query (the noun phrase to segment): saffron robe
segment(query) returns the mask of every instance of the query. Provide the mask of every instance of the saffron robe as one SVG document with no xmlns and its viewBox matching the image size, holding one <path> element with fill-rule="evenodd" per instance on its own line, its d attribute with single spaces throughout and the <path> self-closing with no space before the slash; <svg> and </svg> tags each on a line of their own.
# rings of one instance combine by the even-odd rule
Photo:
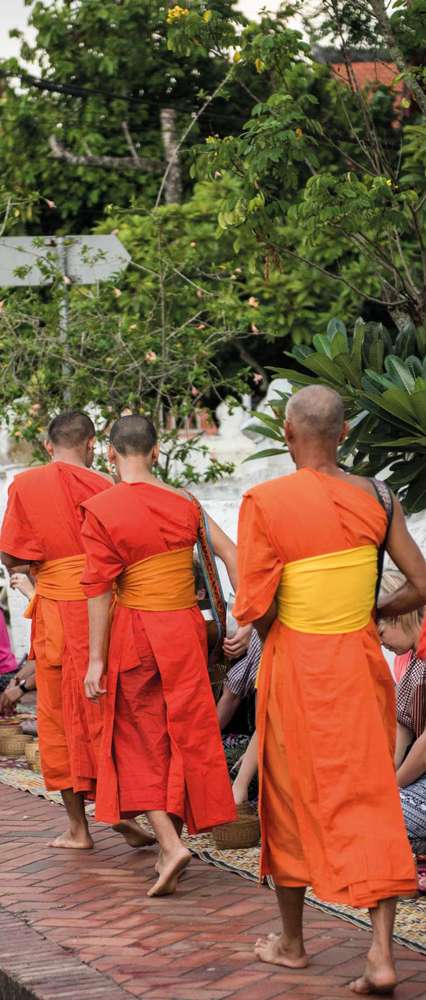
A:
<svg viewBox="0 0 426 1000">
<path fill-rule="evenodd" d="M 295 630 L 275 619 L 266 640 L 258 680 L 257 724 L 259 741 L 260 803 L 262 834 L 262 875 L 271 874 L 276 884 L 289 887 L 311 885 L 318 896 L 326 901 L 373 908 L 380 899 L 416 891 L 416 874 L 402 816 L 393 763 L 396 717 L 393 679 L 382 653 L 373 616 L 365 627 L 342 634 L 319 634 L 315 632 L 316 608 L 308 608 L 313 623 L 311 632 Z M 233 614 L 242 625 L 264 616 L 274 599 L 286 564 L 373 545 L 379 548 L 386 531 L 386 515 L 375 497 L 350 482 L 305 468 L 295 473 L 257 486 L 245 495 L 240 513 L 238 555 L 240 580 Z M 318 604 L 318 617 L 323 619 L 332 578 L 323 570 L 322 609 Z"/>
<path fill-rule="evenodd" d="M 37 711 L 42 772 L 47 790 L 63 790 L 71 788 L 76 792 L 93 793 L 96 779 L 96 762 L 102 727 L 102 708 L 92 704 L 85 697 L 83 683 L 88 661 L 88 621 L 86 600 L 59 600 L 36 595 L 32 608 L 32 656 L 36 663 Z M 91 470 L 64 462 L 53 462 L 46 466 L 35 468 L 17 475 L 10 487 L 7 507 L 0 534 L 0 549 L 10 555 L 34 565 L 33 570 L 37 577 L 37 567 L 48 561 L 78 556 L 83 553 L 80 532 L 83 517 L 80 504 L 85 500 L 111 487 L 107 478 Z"/>
<path fill-rule="evenodd" d="M 150 810 L 164 810 L 185 820 L 190 832 L 197 832 L 234 819 L 236 814 L 207 667 L 207 647 L 205 622 L 197 606 L 172 611 L 142 610 L 117 604 L 112 619 L 106 685 L 105 723 L 100 756 L 96 802 L 96 819 L 114 824 L 120 815 L 131 816 Z M 144 483 L 121 483 L 108 492 L 84 504 L 86 514 L 82 535 L 86 556 L 86 567 L 82 582 L 87 597 L 94 597 L 106 592 L 125 568 L 156 555 L 195 546 L 200 514 L 194 501 L 162 487 Z M 166 605 L 169 582 L 166 577 L 162 585 Z"/>
</svg>

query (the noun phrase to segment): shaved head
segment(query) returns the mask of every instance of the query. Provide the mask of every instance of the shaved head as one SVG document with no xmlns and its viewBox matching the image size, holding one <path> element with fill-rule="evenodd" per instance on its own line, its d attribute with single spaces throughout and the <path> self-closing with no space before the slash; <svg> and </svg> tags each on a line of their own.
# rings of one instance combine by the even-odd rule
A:
<svg viewBox="0 0 426 1000">
<path fill-rule="evenodd" d="M 54 446 L 72 450 L 77 449 L 85 445 L 89 440 L 95 436 L 95 428 L 93 423 L 89 416 L 82 411 L 72 410 L 58 414 L 50 423 L 47 432 L 48 441 Z"/>
<path fill-rule="evenodd" d="M 137 414 L 120 417 L 113 425 L 110 434 L 110 443 L 113 449 L 120 455 L 124 457 L 131 455 L 148 456 L 157 443 L 157 434 L 154 425 L 149 419 L 142 415 Z"/>
<path fill-rule="evenodd" d="M 302 389 L 292 396 L 287 405 L 286 418 L 296 431 L 301 433 L 305 438 L 311 438 L 323 441 L 333 441 L 337 444 L 344 426 L 344 407 L 343 400 L 337 392 L 322 385 L 313 385 Z"/>
</svg>

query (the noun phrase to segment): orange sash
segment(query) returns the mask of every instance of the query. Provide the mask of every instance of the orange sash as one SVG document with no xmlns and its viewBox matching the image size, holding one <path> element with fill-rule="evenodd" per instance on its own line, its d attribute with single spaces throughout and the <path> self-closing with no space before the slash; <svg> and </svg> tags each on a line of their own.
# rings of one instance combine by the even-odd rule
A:
<svg viewBox="0 0 426 1000">
<path fill-rule="evenodd" d="M 36 595 L 58 601 L 80 601 L 86 599 L 81 583 L 85 560 L 84 553 L 44 562 L 36 572 Z"/>
<path fill-rule="evenodd" d="M 118 579 L 117 603 L 128 608 L 149 611 L 169 611 L 191 608 L 197 604 L 193 566 L 193 547 L 167 551 L 152 556 L 133 564 L 125 569 Z"/>
</svg>

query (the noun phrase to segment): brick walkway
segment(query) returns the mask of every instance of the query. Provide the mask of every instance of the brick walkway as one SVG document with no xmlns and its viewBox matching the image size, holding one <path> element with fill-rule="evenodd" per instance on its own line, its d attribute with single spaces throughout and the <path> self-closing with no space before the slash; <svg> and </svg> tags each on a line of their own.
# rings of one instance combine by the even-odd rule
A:
<svg viewBox="0 0 426 1000">
<path fill-rule="evenodd" d="M 369 939 L 367 934 L 344 922 L 307 907 L 306 936 L 313 964 L 299 974 L 266 967 L 253 959 L 253 944 L 257 936 L 278 928 L 273 892 L 194 860 L 173 899 L 148 899 L 145 892 L 152 882 L 155 851 L 132 851 L 117 834 L 104 827 L 94 826 L 95 851 L 77 854 L 49 849 L 46 842 L 63 830 L 65 817 L 62 808 L 0 784 L 0 993 L 0 1000 L 28 1000 L 35 997 L 45 1000 L 128 1000 L 133 997 L 155 1000 L 265 1000 L 276 998 L 324 1000 L 351 996 L 345 984 L 362 969 L 362 957 Z M 396 948 L 401 980 L 395 999 L 426 998 L 426 962 L 410 950 Z"/>
</svg>

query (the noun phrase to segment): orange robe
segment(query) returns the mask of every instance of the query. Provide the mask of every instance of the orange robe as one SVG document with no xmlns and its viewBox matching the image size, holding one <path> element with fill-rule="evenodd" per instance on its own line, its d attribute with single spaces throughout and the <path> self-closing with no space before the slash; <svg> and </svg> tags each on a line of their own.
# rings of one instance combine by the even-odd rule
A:
<svg viewBox="0 0 426 1000">
<path fill-rule="evenodd" d="M 207 647 L 205 622 L 197 606 L 173 611 L 146 611 L 117 604 L 114 611 L 110 638 L 104 732 L 100 756 L 96 803 L 96 818 L 105 822 L 116 822 L 120 815 L 131 816 L 149 810 L 164 810 L 185 820 L 192 833 L 235 819 L 235 810 L 207 668 Z M 163 488 L 144 483 L 122 483 L 85 504 L 86 516 L 82 536 L 87 558 L 83 586 L 88 598 L 105 593 L 125 568 L 156 555 L 190 547 L 196 542 L 200 514 L 194 502 Z"/>
<path fill-rule="evenodd" d="M 88 621 L 86 600 L 59 600 L 36 595 L 32 611 L 32 655 L 36 662 L 37 712 L 42 772 L 47 790 L 62 790 L 70 788 L 77 792 L 93 792 L 96 778 L 96 761 L 102 726 L 102 709 L 88 701 L 84 694 L 83 683 L 88 661 Z M 33 564 L 35 576 L 39 565 L 48 561 L 77 556 L 83 552 L 80 533 L 83 516 L 80 505 L 83 501 L 112 486 L 106 478 L 88 469 L 62 462 L 53 463 L 18 474 L 9 489 L 9 496 L 0 536 L 0 550 Z"/>
<path fill-rule="evenodd" d="M 416 875 L 402 816 L 393 763 L 396 716 L 393 681 L 382 653 L 373 617 L 366 627 L 343 634 L 316 634 L 289 628 L 276 618 L 267 638 L 259 672 L 257 722 L 260 752 L 260 795 L 262 830 L 262 875 L 271 874 L 276 884 L 284 886 L 312 885 L 316 894 L 326 901 L 373 907 L 380 899 L 416 891 Z M 273 602 L 285 565 L 363 546 L 379 546 L 386 532 L 386 517 L 376 498 L 342 479 L 305 469 L 256 487 L 244 496 L 239 525 L 239 584 L 234 614 L 242 625 L 263 616 Z M 330 579 L 325 569 L 321 599 L 326 610 Z M 315 620 L 316 608 L 307 608 Z"/>
</svg>

